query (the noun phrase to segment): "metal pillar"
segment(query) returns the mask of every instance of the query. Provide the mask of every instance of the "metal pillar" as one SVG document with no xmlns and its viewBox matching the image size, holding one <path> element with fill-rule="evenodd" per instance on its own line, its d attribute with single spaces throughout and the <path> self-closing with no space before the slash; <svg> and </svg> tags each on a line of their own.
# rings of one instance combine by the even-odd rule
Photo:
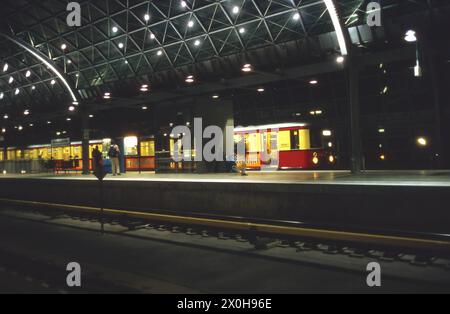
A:
<svg viewBox="0 0 450 314">
<path fill-rule="evenodd" d="M 349 80 L 349 91 L 350 113 L 350 122 L 351 144 L 351 170 L 353 174 L 360 174 L 363 168 L 362 166 L 363 162 L 362 145 L 361 137 L 360 120 L 360 111 L 359 78 L 359 68 L 354 59 L 350 59 L 349 62 L 348 72 Z"/>
<path fill-rule="evenodd" d="M 90 139 L 89 120 L 89 116 L 87 112 L 83 111 L 82 112 L 82 158 L 83 172 L 82 170 L 83 175 L 90 175 Z"/>
</svg>

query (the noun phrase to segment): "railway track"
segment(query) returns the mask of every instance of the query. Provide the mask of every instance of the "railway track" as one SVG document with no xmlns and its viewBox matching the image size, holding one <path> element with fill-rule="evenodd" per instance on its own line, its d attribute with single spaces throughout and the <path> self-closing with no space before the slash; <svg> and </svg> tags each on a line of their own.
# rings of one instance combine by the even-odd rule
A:
<svg viewBox="0 0 450 314">
<path fill-rule="evenodd" d="M 66 215 L 75 218 L 96 221 L 102 224 L 114 224 L 123 226 L 131 230 L 143 228 L 154 228 L 161 231 L 170 231 L 174 233 L 185 233 L 189 235 L 200 235 L 204 237 L 214 236 L 224 240 L 231 239 L 243 242 L 251 242 L 258 250 L 273 246 L 288 247 L 294 247 L 301 251 L 318 250 L 330 254 L 342 253 L 355 257 L 374 256 L 384 260 L 402 260 L 402 256 L 409 256 L 408 262 L 419 266 L 431 264 L 439 259 L 450 260 L 450 236 L 441 234 L 418 233 L 386 231 L 372 231 L 336 230 L 294 222 L 250 220 L 236 217 L 218 217 L 190 216 L 112 209 L 102 209 L 91 207 L 7 199 L 0 199 L 0 204 L 16 208 L 44 212 L 50 216 Z M 450 269 L 450 264 L 439 265 Z"/>
</svg>

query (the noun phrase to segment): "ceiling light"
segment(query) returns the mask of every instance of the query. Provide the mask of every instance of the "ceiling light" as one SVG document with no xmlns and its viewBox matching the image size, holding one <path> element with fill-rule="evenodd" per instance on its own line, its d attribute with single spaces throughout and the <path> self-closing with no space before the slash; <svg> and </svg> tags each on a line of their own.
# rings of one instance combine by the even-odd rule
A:
<svg viewBox="0 0 450 314">
<path fill-rule="evenodd" d="M 154 40 L 156 37 L 152 32 L 150 35 L 150 39 Z"/>
<path fill-rule="evenodd" d="M 191 28 L 194 26 L 194 21 L 190 20 L 188 23 L 188 27 Z"/>
<path fill-rule="evenodd" d="M 234 6 L 232 10 L 233 14 L 238 14 L 240 10 L 238 6 Z"/>
<path fill-rule="evenodd" d="M 14 78 L 12 76 L 10 77 L 8 82 L 10 83 L 8 84 L 12 84 L 14 82 Z"/>
<path fill-rule="evenodd" d="M 256 90 L 260 93 L 264 92 L 266 90 L 263 88 L 259 88 Z"/>
<path fill-rule="evenodd" d="M 4 93 L 2 93 L 4 92 L 0 93 L 0 100 L 4 98 Z"/>
<path fill-rule="evenodd" d="M 18 87 L 15 91 L 15 95 L 18 95 L 20 93 L 20 89 Z"/>
<path fill-rule="evenodd" d="M 69 106 L 68 110 L 72 112 L 75 111 L 75 107 L 73 106 Z"/>
<path fill-rule="evenodd" d="M 312 85 L 317 85 L 318 83 L 318 81 L 316 80 L 313 80 L 309 81 L 309 84 Z"/>
<path fill-rule="evenodd" d="M 405 41 L 410 42 L 416 42 L 417 40 L 416 32 L 412 30 L 408 30 L 405 35 Z"/>
<path fill-rule="evenodd" d="M 217 99 L 221 96 L 217 95 L 213 95 L 212 97 L 213 99 Z"/>
<path fill-rule="evenodd" d="M 336 58 L 336 62 L 341 64 L 342 63 L 346 60 L 345 59 L 343 56 L 339 56 Z"/>
<path fill-rule="evenodd" d="M 67 45 L 66 44 L 62 44 L 61 46 L 61 50 L 65 51 L 67 49 Z"/>
<path fill-rule="evenodd" d="M 293 15 L 293 19 L 294 21 L 298 21 L 300 19 L 300 15 L 298 12 Z"/>
<path fill-rule="evenodd" d="M 119 49 L 123 49 L 124 48 L 124 44 L 123 43 L 119 43 L 118 45 Z"/>
<path fill-rule="evenodd" d="M 426 147 L 428 145 L 428 141 L 427 139 L 423 137 L 419 137 L 417 140 L 417 144 L 422 147 Z"/>
<path fill-rule="evenodd" d="M 163 53 L 162 49 L 161 51 L 160 49 L 157 53 L 158 56 L 161 56 Z"/>
<path fill-rule="evenodd" d="M 31 75 L 31 72 L 32 71 L 28 70 L 25 75 L 28 79 Z"/>
<path fill-rule="evenodd" d="M 143 106 L 142 109 L 143 110 L 148 110 L 148 107 L 147 106 Z"/>
<path fill-rule="evenodd" d="M 34 85 L 30 88 L 33 90 L 37 89 L 36 88 Z"/>
<path fill-rule="evenodd" d="M 9 115 L 7 114 L 6 114 L 2 117 L 6 120 L 7 119 L 9 119 Z"/>
<path fill-rule="evenodd" d="M 186 8 L 187 6 L 187 5 L 186 1 L 181 1 L 181 6 L 182 8 Z"/>
<path fill-rule="evenodd" d="M 195 79 L 194 80 L 194 76 L 191 75 L 187 77 L 185 81 L 188 83 L 194 83 Z"/>
<path fill-rule="evenodd" d="M 112 31 L 113 33 L 117 33 L 118 31 L 118 27 L 114 26 L 112 29 Z"/>
<path fill-rule="evenodd" d="M 56 83 L 57 82 L 53 79 L 51 82 L 51 85 L 55 85 Z"/>
<path fill-rule="evenodd" d="M 7 72 L 9 67 L 8 63 L 5 63 L 3 68 L 3 72 Z"/>
<path fill-rule="evenodd" d="M 200 40 L 196 40 L 194 43 L 195 46 L 199 46 L 201 44 Z"/>
<path fill-rule="evenodd" d="M 144 17 L 144 19 L 147 23 L 150 19 L 150 15 L 149 14 L 145 14 Z"/>
<path fill-rule="evenodd" d="M 22 113 L 26 116 L 30 115 L 30 111 L 28 110 L 24 110 L 24 113 Z"/>
<path fill-rule="evenodd" d="M 239 29 L 239 33 L 242 34 L 244 34 L 246 31 L 246 29 L 242 27 L 242 28 Z"/>
<path fill-rule="evenodd" d="M 252 65 L 250 64 L 245 64 L 241 70 L 244 72 L 251 72 L 252 70 Z"/>
</svg>

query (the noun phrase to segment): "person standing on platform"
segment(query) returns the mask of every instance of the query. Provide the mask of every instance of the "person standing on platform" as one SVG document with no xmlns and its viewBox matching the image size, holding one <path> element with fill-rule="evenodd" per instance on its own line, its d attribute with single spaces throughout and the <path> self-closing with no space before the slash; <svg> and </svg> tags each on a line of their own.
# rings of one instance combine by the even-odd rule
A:
<svg viewBox="0 0 450 314">
<path fill-rule="evenodd" d="M 92 151 L 93 163 L 93 170 L 94 174 L 100 167 L 103 167 L 103 157 L 101 152 L 100 151 L 98 146 L 95 146 L 94 150 Z"/>
<path fill-rule="evenodd" d="M 119 145 L 111 145 L 108 155 L 110 158 L 111 159 L 112 171 L 113 176 L 119 175 L 120 176 L 121 175 L 120 166 L 120 159 L 119 161 L 120 154 L 120 150 L 118 146 Z"/>
</svg>

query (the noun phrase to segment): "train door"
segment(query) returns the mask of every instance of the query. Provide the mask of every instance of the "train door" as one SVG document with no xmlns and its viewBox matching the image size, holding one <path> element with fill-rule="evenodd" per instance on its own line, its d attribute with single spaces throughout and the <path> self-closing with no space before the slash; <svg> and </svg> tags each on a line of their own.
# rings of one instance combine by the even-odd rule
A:
<svg viewBox="0 0 450 314">
<path fill-rule="evenodd" d="M 278 131 L 263 131 L 261 134 L 262 147 L 261 154 L 261 170 L 264 171 L 278 170 L 279 164 L 278 136 Z"/>
</svg>

